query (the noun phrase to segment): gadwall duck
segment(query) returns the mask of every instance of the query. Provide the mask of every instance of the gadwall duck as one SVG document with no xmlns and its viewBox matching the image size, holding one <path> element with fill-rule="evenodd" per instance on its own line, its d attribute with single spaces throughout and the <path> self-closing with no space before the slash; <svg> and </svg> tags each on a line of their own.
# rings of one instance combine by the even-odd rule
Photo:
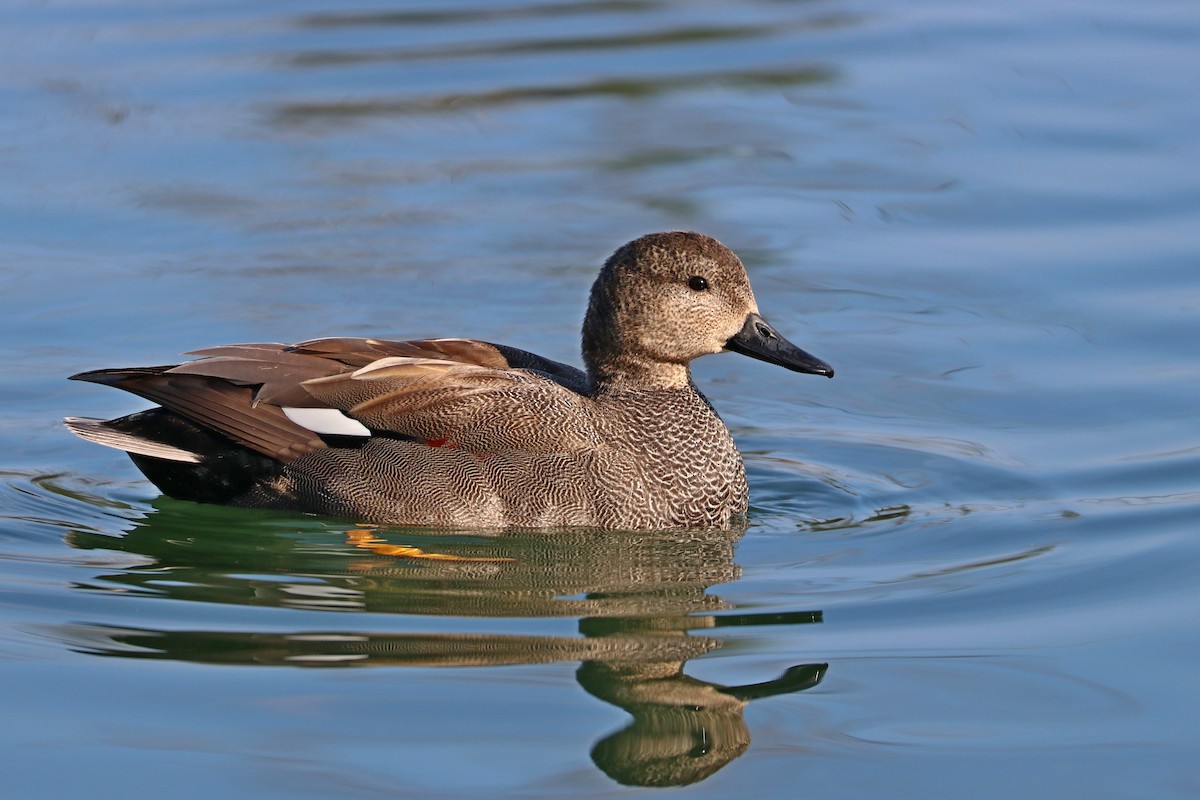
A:
<svg viewBox="0 0 1200 800">
<path fill-rule="evenodd" d="M 89 371 L 71 378 L 114 386 L 160 404 L 155 408 L 112 420 L 68 418 L 69 429 L 89 441 L 125 450 L 148 479 L 169 496 L 194 501 L 315 513 L 386 524 L 470 528 L 585 526 L 644 530 L 728 525 L 748 510 L 744 465 L 727 428 L 692 381 L 689 362 L 702 355 L 731 350 L 797 371 L 833 377 L 833 368 L 782 338 L 760 315 L 743 266 L 735 254 L 711 237 L 690 232 L 648 234 L 621 247 L 608 259 L 593 286 L 582 332 L 585 372 L 513 347 L 466 339 L 399 341 L 327 337 L 296 344 L 241 344 L 193 351 L 199 358 L 179 365 Z"/>
</svg>

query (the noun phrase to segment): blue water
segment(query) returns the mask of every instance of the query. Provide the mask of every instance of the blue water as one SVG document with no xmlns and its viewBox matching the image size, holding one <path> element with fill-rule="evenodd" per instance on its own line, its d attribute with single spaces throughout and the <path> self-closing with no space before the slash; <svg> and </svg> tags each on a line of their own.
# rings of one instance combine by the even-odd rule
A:
<svg viewBox="0 0 1200 800">
<path fill-rule="evenodd" d="M 637 784 L 686 784 L 687 797 L 1194 797 L 1198 792 L 1200 385 L 1200 11 L 1191 2 L 685 2 L 605 0 L 513 3 L 146 3 L 114 1 L 19 3 L 0 11 L 0 389 L 0 710 L 0 773 L 12 797 L 607 797 L 654 791 Z M 586 291 L 606 254 L 637 234 L 677 227 L 716 235 L 746 261 L 763 312 L 784 334 L 838 369 L 827 382 L 730 355 L 700 360 L 695 378 L 730 425 L 748 462 L 753 510 L 745 535 L 517 534 L 383 529 L 383 542 L 478 559 L 453 562 L 388 556 L 334 520 L 203 507 L 159 497 L 121 454 L 71 438 L 61 417 L 119 415 L 143 406 L 133 396 L 64 380 L 86 368 L 166 363 L 202 345 L 334 335 L 465 336 L 505 342 L 575 363 Z"/>
</svg>

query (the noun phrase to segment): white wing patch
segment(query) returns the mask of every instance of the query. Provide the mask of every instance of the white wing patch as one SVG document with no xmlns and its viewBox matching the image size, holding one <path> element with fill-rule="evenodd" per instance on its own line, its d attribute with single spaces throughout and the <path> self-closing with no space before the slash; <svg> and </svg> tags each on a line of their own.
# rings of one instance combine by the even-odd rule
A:
<svg viewBox="0 0 1200 800">
<path fill-rule="evenodd" d="M 371 431 L 361 423 L 347 416 L 338 409 L 328 408 L 316 408 L 282 407 L 283 412 L 293 422 L 317 434 L 370 437 Z"/>
</svg>

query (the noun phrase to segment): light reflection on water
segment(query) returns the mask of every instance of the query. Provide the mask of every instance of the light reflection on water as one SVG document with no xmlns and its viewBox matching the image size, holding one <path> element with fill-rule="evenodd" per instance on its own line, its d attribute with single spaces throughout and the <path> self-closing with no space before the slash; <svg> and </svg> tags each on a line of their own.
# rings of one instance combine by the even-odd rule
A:
<svg viewBox="0 0 1200 800">
<path fill-rule="evenodd" d="M 597 1 L 426 5 L 141 5 L 113 2 L 18 7 L 0 28 L 0 309 L 5 313 L 0 510 L 0 764 L 23 796 L 173 794 L 177 796 L 609 796 L 613 783 L 690 782 L 692 796 L 974 796 L 1194 796 L 1195 530 L 1200 462 L 1195 394 L 1200 208 L 1193 45 L 1200 18 L 1186 2 L 1061 4 Z M 837 380 L 816 384 L 729 356 L 700 361 L 696 378 L 738 437 L 752 482 L 752 522 L 743 535 L 504 534 L 361 529 L 331 521 L 204 508 L 157 498 L 120 456 L 68 439 L 59 417 L 129 412 L 129 399 L 63 381 L 83 368 L 163 362 L 200 345 L 332 335 L 479 336 L 575 363 L 584 296 L 602 258 L 633 235 L 667 228 L 696 228 L 725 240 L 746 260 L 762 310 L 790 338 L 836 365 Z M 475 561 L 397 557 L 401 546 Z"/>
</svg>

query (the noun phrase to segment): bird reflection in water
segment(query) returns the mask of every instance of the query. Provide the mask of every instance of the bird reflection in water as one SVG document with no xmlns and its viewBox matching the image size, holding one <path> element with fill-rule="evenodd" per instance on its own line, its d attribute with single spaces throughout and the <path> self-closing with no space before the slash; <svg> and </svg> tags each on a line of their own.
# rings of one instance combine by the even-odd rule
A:
<svg viewBox="0 0 1200 800">
<path fill-rule="evenodd" d="M 575 675 L 585 691 L 628 712 L 634 718 L 626 727 L 599 740 L 590 753 L 595 764 L 621 784 L 645 786 L 679 786 L 701 781 L 747 750 L 751 737 L 742 712 L 751 700 L 808 689 L 820 683 L 828 664 L 806 664 L 792 667 L 774 680 L 739 686 L 725 686 L 692 678 L 682 673 L 686 661 L 602 661 L 584 661 Z M 820 621 L 820 612 L 800 612 L 786 624 Z M 586 634 L 589 619 L 580 626 Z"/>
<path fill-rule="evenodd" d="M 725 640 L 711 633 L 722 627 L 820 623 L 821 612 L 738 613 L 708 588 L 740 577 L 732 550 L 742 531 L 684 531 L 649 534 L 591 531 L 482 534 L 402 530 L 338 531 L 310 520 L 183 504 L 164 498 L 157 501 L 158 510 L 120 537 L 79 529 L 68 536 L 73 547 L 124 551 L 138 556 L 138 564 L 97 576 L 79 588 L 211 602 L 410 615 L 485 618 L 578 618 L 580 636 L 440 633 L 373 633 L 352 627 L 355 615 L 334 617 L 342 629 L 277 632 L 136 629 L 97 624 L 63 626 L 56 631 L 74 649 L 97 655 L 239 665 L 330 667 L 389 667 L 485 666 L 578 661 L 577 681 L 585 691 L 633 716 L 625 727 L 602 737 L 590 751 L 594 763 L 614 780 L 626 785 L 669 786 L 700 782 L 746 751 L 751 739 L 743 714 L 748 702 L 818 685 L 828 666 L 822 663 L 799 664 L 768 680 L 729 687 L 685 675 L 688 660 L 721 648 Z"/>
</svg>

